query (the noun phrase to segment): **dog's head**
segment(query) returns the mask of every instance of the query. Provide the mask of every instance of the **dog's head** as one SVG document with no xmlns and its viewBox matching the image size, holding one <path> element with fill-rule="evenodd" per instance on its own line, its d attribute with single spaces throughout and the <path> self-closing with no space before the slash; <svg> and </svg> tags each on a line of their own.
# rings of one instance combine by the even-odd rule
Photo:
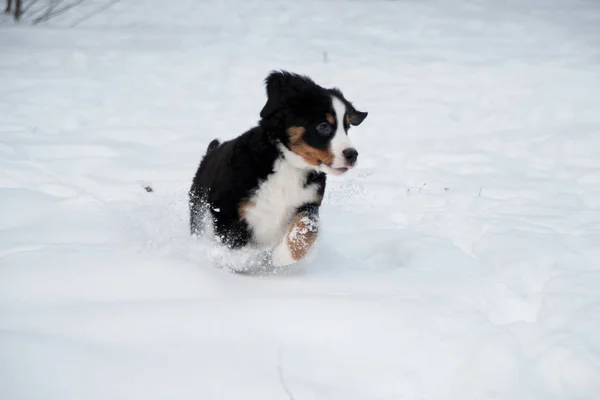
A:
<svg viewBox="0 0 600 400">
<path fill-rule="evenodd" d="M 273 72 L 266 78 L 267 101 L 260 114 L 262 125 L 281 142 L 286 157 L 297 166 L 316 169 L 327 173 L 342 174 L 356 165 L 358 153 L 349 140 L 348 133 L 349 127 L 360 125 L 369 113 L 356 110 L 337 88 L 327 89 L 320 86 L 307 77 L 283 71 Z"/>
</svg>

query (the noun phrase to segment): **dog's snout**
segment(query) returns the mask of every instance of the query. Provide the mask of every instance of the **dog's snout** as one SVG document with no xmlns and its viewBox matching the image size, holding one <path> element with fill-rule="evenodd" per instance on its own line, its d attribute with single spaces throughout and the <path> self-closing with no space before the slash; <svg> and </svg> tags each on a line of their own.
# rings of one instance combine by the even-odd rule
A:
<svg viewBox="0 0 600 400">
<path fill-rule="evenodd" d="M 355 163 L 358 157 L 358 153 L 356 149 L 352 148 L 348 148 L 343 151 L 343 154 L 346 159 L 348 163 L 353 164 Z"/>
</svg>

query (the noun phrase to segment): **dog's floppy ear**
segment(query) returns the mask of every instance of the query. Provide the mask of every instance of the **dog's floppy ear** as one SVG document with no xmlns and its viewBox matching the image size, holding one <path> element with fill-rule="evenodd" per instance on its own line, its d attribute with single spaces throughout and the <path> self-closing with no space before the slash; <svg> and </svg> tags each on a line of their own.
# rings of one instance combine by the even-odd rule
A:
<svg viewBox="0 0 600 400">
<path fill-rule="evenodd" d="M 285 71 L 274 71 L 269 74 L 265 80 L 266 87 L 267 101 L 260 114 L 261 118 L 267 118 L 278 110 L 282 105 L 286 99 L 301 91 L 308 84 L 313 83 L 309 78 L 296 74 Z"/>
<path fill-rule="evenodd" d="M 368 112 L 363 112 L 353 109 L 349 114 L 349 121 L 351 125 L 357 126 L 361 124 L 368 115 Z"/>
<path fill-rule="evenodd" d="M 347 99 L 344 96 L 339 88 L 333 87 L 328 91 L 340 100 L 343 101 L 346 107 L 347 113 L 346 117 L 348 121 L 351 125 L 356 126 L 360 125 L 365 119 L 368 115 L 368 112 L 362 112 L 356 109 L 352 103 Z"/>
</svg>

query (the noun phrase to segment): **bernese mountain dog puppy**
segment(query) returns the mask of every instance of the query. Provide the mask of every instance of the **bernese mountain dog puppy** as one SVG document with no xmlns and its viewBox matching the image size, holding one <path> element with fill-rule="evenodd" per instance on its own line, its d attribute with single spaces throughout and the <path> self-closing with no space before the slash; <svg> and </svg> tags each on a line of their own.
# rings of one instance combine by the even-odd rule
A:
<svg viewBox="0 0 600 400">
<path fill-rule="evenodd" d="M 318 233 L 319 211 L 326 185 L 326 174 L 342 175 L 356 165 L 358 153 L 348 138 L 349 127 L 360 125 L 369 113 L 357 110 L 338 88 L 323 88 L 308 77 L 285 71 L 273 71 L 265 78 L 267 101 L 261 111 L 258 124 L 236 138 L 221 143 L 217 138 L 210 142 L 197 170 L 189 193 L 190 225 L 192 235 L 198 236 L 205 232 L 204 219 L 211 221 L 214 233 L 218 240 L 232 250 L 254 245 L 266 251 L 273 267 L 291 265 L 306 256 Z"/>
</svg>

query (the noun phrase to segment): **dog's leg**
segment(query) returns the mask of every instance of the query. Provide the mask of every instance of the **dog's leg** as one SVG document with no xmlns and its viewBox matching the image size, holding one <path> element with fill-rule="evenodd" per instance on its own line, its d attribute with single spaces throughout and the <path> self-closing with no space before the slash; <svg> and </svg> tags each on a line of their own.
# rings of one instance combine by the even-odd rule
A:
<svg viewBox="0 0 600 400">
<path fill-rule="evenodd" d="M 304 258 L 317 238 L 318 230 L 318 205 L 312 204 L 301 208 L 292 220 L 287 231 L 282 240 L 274 250 L 272 254 L 272 262 L 273 266 L 279 267 L 292 264 Z"/>
<path fill-rule="evenodd" d="M 202 236 L 204 229 L 204 220 L 209 208 L 208 206 L 207 197 L 208 189 L 201 184 L 202 180 L 201 176 L 204 174 L 208 157 L 215 149 L 219 147 L 220 143 L 219 139 L 214 139 L 208 144 L 205 154 L 202 158 L 188 194 L 189 198 L 190 226 L 191 235 Z"/>
<path fill-rule="evenodd" d="M 5 13 L 9 13 L 11 12 L 12 4 L 12 0 L 7 0 L 6 3 L 7 5 L 6 6 Z"/>
<path fill-rule="evenodd" d="M 189 205 L 190 219 L 190 230 L 192 235 L 201 236 L 204 230 L 204 220 L 208 210 L 208 207 L 205 200 L 202 195 L 198 193 L 194 190 L 192 190 L 189 195 L 190 195 Z"/>
</svg>

